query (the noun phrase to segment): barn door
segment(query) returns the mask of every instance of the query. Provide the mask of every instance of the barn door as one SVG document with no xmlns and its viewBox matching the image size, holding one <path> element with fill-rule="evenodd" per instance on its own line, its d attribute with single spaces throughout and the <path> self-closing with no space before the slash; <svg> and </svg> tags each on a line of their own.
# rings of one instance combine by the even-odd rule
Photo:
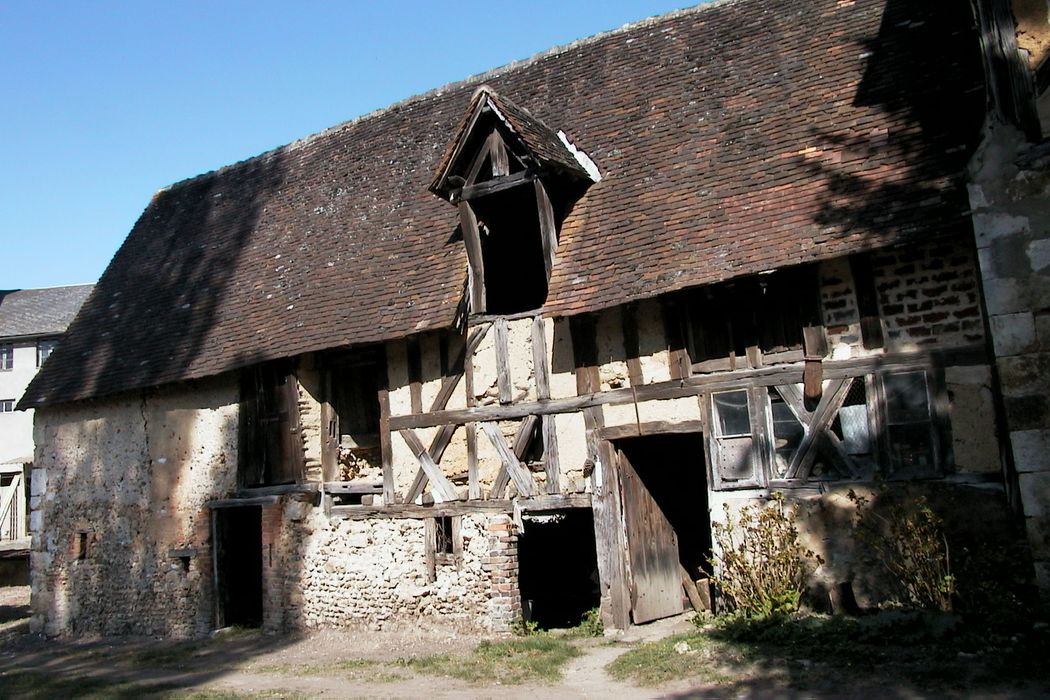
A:
<svg viewBox="0 0 1050 700">
<path fill-rule="evenodd" d="M 672 526 L 624 453 L 618 450 L 618 458 L 629 562 L 633 623 L 638 624 L 682 613 L 682 584 L 677 536 Z"/>
</svg>

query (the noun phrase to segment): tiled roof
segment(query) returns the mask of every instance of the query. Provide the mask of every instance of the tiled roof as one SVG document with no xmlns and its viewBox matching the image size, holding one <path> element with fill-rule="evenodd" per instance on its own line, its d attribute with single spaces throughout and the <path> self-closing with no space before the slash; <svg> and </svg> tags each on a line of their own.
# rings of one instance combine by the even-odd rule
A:
<svg viewBox="0 0 1050 700">
<path fill-rule="evenodd" d="M 0 291 L 0 340 L 11 338 L 62 335 L 93 288 L 91 284 L 80 285 L 9 291 Z"/>
<path fill-rule="evenodd" d="M 604 177 L 581 199 L 563 225 L 546 310 L 555 315 L 572 315 L 756 271 L 942 234 L 970 235 L 963 175 L 983 121 L 984 101 L 978 43 L 967 3 L 920 3 L 901 0 L 734 0 L 700 7 L 614 31 L 416 98 L 230 167 L 173 186 L 156 195 L 113 260 L 61 346 L 27 391 L 23 406 L 79 399 L 222 373 L 257 361 L 345 345 L 381 341 L 451 324 L 463 290 L 467 262 L 456 232 L 457 212 L 426 190 L 477 86 L 487 84 L 569 138 L 596 162 Z"/>
</svg>

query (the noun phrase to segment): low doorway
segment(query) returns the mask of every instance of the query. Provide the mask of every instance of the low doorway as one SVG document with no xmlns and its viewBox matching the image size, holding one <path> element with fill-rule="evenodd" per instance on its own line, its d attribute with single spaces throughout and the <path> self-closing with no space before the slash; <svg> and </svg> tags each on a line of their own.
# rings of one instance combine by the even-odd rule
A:
<svg viewBox="0 0 1050 700">
<path fill-rule="evenodd" d="M 574 627 L 581 622 L 589 611 L 600 606 L 600 597 L 594 530 L 593 511 L 589 508 L 577 508 L 557 511 L 525 514 L 523 518 L 524 527 L 518 543 L 519 583 L 524 618 L 542 629 Z"/>
<path fill-rule="evenodd" d="M 216 576 L 216 624 L 219 628 L 231 626 L 260 627 L 263 619 L 262 550 L 262 509 L 258 506 L 221 507 L 213 511 L 214 533 L 214 561 Z"/>
<path fill-rule="evenodd" d="M 693 581 L 710 576 L 711 530 L 703 437 L 701 433 L 645 435 L 615 441 L 624 522 L 627 539 L 627 558 L 632 622 L 638 624 L 680 613 L 685 609 L 685 580 Z"/>
</svg>

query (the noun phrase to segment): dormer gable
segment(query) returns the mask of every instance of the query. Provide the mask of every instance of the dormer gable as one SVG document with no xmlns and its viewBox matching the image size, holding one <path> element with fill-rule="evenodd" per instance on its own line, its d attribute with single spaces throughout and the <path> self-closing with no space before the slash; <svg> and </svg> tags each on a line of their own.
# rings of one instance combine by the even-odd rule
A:
<svg viewBox="0 0 1050 700">
<path fill-rule="evenodd" d="M 601 177 L 596 164 L 561 132 L 556 132 L 527 111 L 484 86 L 475 92 L 465 118 L 441 161 L 429 191 L 459 207 L 460 223 L 470 268 L 469 294 L 471 314 L 513 314 L 543 307 L 554 262 L 561 222 L 574 204 Z"/>
</svg>

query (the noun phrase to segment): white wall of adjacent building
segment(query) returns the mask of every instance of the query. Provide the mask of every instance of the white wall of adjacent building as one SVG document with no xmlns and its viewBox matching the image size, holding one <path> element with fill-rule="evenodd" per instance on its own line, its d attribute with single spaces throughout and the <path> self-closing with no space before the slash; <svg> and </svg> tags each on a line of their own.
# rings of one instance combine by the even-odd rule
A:
<svg viewBox="0 0 1050 700">
<path fill-rule="evenodd" d="M 37 362 L 37 340 L 13 341 L 0 340 L 0 345 L 11 343 L 14 347 L 14 358 L 13 367 L 8 370 L 0 369 L 0 402 L 13 401 L 17 404 L 28 385 L 39 369 Z M 2 410 L 0 414 L 0 463 L 14 459 L 33 456 L 33 411 L 12 411 Z M 0 408 L 7 408 L 1 404 Z"/>
</svg>

